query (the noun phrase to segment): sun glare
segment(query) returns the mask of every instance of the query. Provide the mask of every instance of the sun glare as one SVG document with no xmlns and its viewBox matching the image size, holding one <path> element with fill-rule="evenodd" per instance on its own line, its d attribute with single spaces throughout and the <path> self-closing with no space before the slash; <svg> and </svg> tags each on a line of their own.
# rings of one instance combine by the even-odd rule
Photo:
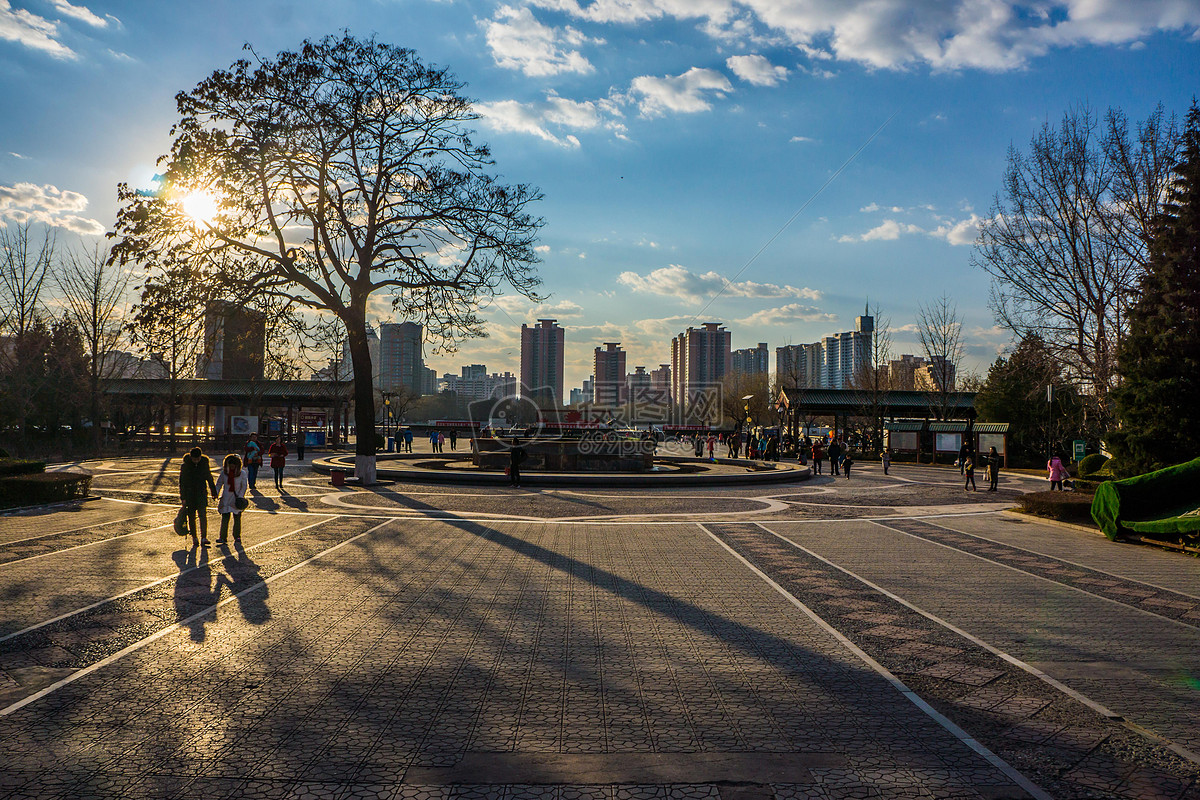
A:
<svg viewBox="0 0 1200 800">
<path fill-rule="evenodd" d="M 197 223 L 212 224 L 218 213 L 217 197 L 210 192 L 202 190 L 190 192 L 182 197 L 180 204 L 185 214 Z"/>
</svg>

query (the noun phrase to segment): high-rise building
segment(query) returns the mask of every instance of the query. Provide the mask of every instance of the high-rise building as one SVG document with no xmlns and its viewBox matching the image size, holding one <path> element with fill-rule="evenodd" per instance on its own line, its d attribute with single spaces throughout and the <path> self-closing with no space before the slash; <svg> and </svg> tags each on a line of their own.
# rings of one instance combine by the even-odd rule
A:
<svg viewBox="0 0 1200 800">
<path fill-rule="evenodd" d="M 454 393 L 468 400 L 479 400 L 512 396 L 516 393 L 516 376 L 510 372 L 487 374 L 485 365 L 475 364 L 461 367 L 461 376 L 450 373 L 443 375 L 440 381 L 441 391 Z"/>
<path fill-rule="evenodd" d="M 733 351 L 731 355 L 731 372 L 746 375 L 764 375 L 769 373 L 769 349 L 767 343 L 758 343 L 757 348 L 747 348 Z"/>
<path fill-rule="evenodd" d="M 213 301 L 206 306 L 204 324 L 204 350 L 198 358 L 196 377 L 209 379 L 260 380 L 264 377 L 264 362 L 266 329 L 264 316 L 233 303 Z"/>
<path fill-rule="evenodd" d="M 672 340 L 672 362 L 671 366 L 672 388 L 672 398 L 683 410 L 685 414 L 692 410 L 702 396 L 709 396 L 730 370 L 731 362 L 731 333 L 719 323 L 709 322 L 698 328 L 690 327 Z"/>
<path fill-rule="evenodd" d="M 955 391 L 955 365 L 942 355 L 936 355 L 928 362 L 923 364 L 914 371 L 914 385 L 917 390 L 934 392 L 947 391 Z"/>
<path fill-rule="evenodd" d="M 888 361 L 888 384 L 891 389 L 913 391 L 916 387 L 915 373 L 927 364 L 924 358 L 910 354 L 902 354 L 899 359 L 893 359 Z"/>
<path fill-rule="evenodd" d="M 536 326 L 521 325 L 521 365 L 520 374 L 522 395 L 529 397 L 543 407 L 555 407 L 563 400 L 564 370 L 564 348 L 565 336 L 563 328 L 557 325 L 555 319 L 539 319 Z"/>
<path fill-rule="evenodd" d="M 403 387 L 416 394 L 433 394 L 436 387 L 429 385 L 422 355 L 423 325 L 408 321 L 401 323 L 384 323 L 380 325 L 379 348 L 379 388 L 385 392 L 394 392 Z"/>
<path fill-rule="evenodd" d="M 776 379 L 781 386 L 800 388 L 814 388 L 820 386 L 822 370 L 822 349 L 820 343 L 788 345 L 776 348 Z"/>
<path fill-rule="evenodd" d="M 657 392 L 669 403 L 672 397 L 671 392 L 672 385 L 670 364 L 660 364 L 658 368 L 649 371 L 651 388 Z"/>
<path fill-rule="evenodd" d="M 623 388 L 626 377 L 626 352 L 616 343 L 604 343 L 604 348 L 597 347 L 594 351 L 594 401 L 596 405 L 612 407 L 620 404 L 624 398 Z"/>
</svg>

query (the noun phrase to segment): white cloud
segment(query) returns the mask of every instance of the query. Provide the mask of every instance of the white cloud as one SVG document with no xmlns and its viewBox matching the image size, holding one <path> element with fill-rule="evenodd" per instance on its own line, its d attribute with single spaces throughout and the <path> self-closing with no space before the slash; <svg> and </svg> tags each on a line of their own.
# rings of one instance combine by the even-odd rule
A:
<svg viewBox="0 0 1200 800">
<path fill-rule="evenodd" d="M 527 76 L 548 76 L 563 73 L 590 73 L 595 69 L 576 48 L 590 40 L 572 27 L 554 28 L 544 25 L 535 18 L 529 8 L 506 6 L 497 9 L 494 19 L 481 23 L 495 62 L 501 67 L 520 70 Z"/>
<path fill-rule="evenodd" d="M 806 143 L 816 141 L 810 137 L 800 136 L 794 136 L 790 138 L 789 142 L 794 143 Z"/>
<path fill-rule="evenodd" d="M 61 190 L 51 185 L 38 186 L 30 183 L 18 183 L 12 186 L 0 186 L 0 219 L 6 219 L 19 223 L 34 222 L 62 228 L 81 235 L 102 235 L 106 228 L 95 220 L 81 216 L 78 212 L 82 212 L 88 204 L 87 198 L 80 193 Z"/>
<path fill-rule="evenodd" d="M 815 300 L 821 299 L 821 293 L 813 289 L 748 281 L 730 282 L 714 270 L 699 275 L 677 264 L 651 271 L 645 276 L 630 271 L 622 272 L 618 277 L 618 283 L 638 292 L 677 297 L 696 302 L 719 292 L 728 297 L 759 298 L 793 298 Z"/>
<path fill-rule="evenodd" d="M 486 311 L 494 308 L 500 311 L 512 321 L 531 323 L 538 319 L 551 318 L 562 320 L 578 318 L 583 316 L 585 308 L 573 301 L 565 300 L 536 303 L 521 295 L 504 295 L 493 299 L 491 307 L 483 309 Z"/>
<path fill-rule="evenodd" d="M 928 233 L 933 237 L 946 240 L 949 244 L 960 246 L 965 245 L 969 246 L 974 244 L 978 237 L 980 226 L 983 220 L 977 214 L 972 214 L 968 219 L 943 223 Z"/>
<path fill-rule="evenodd" d="M 822 311 L 817 307 L 796 303 L 792 303 L 780 307 L 760 310 L 743 319 L 736 320 L 737 325 L 756 326 L 775 326 L 790 325 L 801 322 L 831 322 L 837 319 L 836 315 Z"/>
<path fill-rule="evenodd" d="M 94 27 L 103 28 L 107 27 L 109 23 L 107 19 L 100 17 L 85 7 L 73 5 L 67 0 L 50 0 L 51 5 L 63 16 L 72 18 L 85 23 Z"/>
<path fill-rule="evenodd" d="M 978 68 L 990 70 L 1016 69 L 1051 49 L 1086 45 L 1133 45 L 1158 32 L 1173 31 L 1194 36 L 1200 31 L 1200 5 L 1193 0 L 892 0 L 597 0 L 585 4 L 577 0 L 531 0 L 532 4 L 594 22 L 628 24 L 663 18 L 701 21 L 700 29 L 720 40 L 753 41 L 765 29 L 769 35 L 785 40 L 813 61 L 839 60 L 892 69 L 921 64 L 940 69 Z"/>
<path fill-rule="evenodd" d="M 528 133 L 561 146 L 575 148 L 581 145 L 576 135 L 562 133 L 562 129 L 580 131 L 590 130 L 603 126 L 621 133 L 623 126 L 607 116 L 602 116 L 602 112 L 612 113 L 603 105 L 590 101 L 574 101 L 550 93 L 544 103 L 523 103 L 513 100 L 508 100 L 491 103 L 476 103 L 475 108 L 496 131 Z M 551 128 L 559 130 L 559 134 L 552 132 Z"/>
<path fill-rule="evenodd" d="M 58 41 L 58 24 L 22 9 L 13 9 L 9 0 L 0 0 L 0 39 L 15 42 L 32 49 L 41 51 L 53 57 L 63 59 L 73 59 L 77 57 L 73 50 Z"/>
<path fill-rule="evenodd" d="M 708 110 L 712 107 L 704 93 L 709 92 L 720 98 L 732 90 L 732 85 L 724 75 L 716 70 L 694 67 L 680 75 L 659 77 L 649 76 L 639 76 L 632 81 L 630 92 L 640 97 L 638 102 L 642 115 L 648 117 L 661 116 L 667 113 L 694 113 Z"/>
<path fill-rule="evenodd" d="M 737 55 L 727 58 L 726 65 L 739 79 L 756 86 L 776 86 L 780 81 L 787 81 L 788 69 L 781 66 L 774 66 L 766 57 L 759 55 Z"/>
<path fill-rule="evenodd" d="M 868 241 L 880 240 L 889 241 L 898 239 L 902 234 L 923 233 L 923 229 L 915 225 L 900 223 L 894 220 L 889 219 L 863 234 L 857 236 L 847 235 L 839 237 L 838 241 L 843 242 Z"/>
</svg>

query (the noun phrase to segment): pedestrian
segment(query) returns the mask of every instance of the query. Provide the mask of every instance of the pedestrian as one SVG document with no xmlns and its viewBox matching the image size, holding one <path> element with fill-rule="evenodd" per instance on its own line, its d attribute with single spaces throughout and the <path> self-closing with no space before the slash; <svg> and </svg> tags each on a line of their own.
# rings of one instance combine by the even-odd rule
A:
<svg viewBox="0 0 1200 800">
<path fill-rule="evenodd" d="M 305 441 L 305 434 L 303 430 L 300 431 L 298 431 L 296 444 L 297 448 L 297 455 L 298 461 L 304 461 Z"/>
<path fill-rule="evenodd" d="M 218 501 L 218 512 L 221 517 L 220 535 L 216 541 L 217 544 L 227 544 L 228 538 L 230 518 L 233 517 L 233 537 L 235 542 L 241 542 L 241 512 L 248 504 L 245 495 L 248 488 L 248 476 L 242 468 L 242 462 L 237 454 L 229 454 L 224 458 Z"/>
<path fill-rule="evenodd" d="M 960 469 L 960 475 L 963 475 L 965 471 L 965 465 L 970 453 L 970 451 L 967 443 L 964 441 L 960 447 L 959 456 L 957 463 L 957 465 Z"/>
<path fill-rule="evenodd" d="M 703 456 L 703 450 L 704 442 L 701 436 L 698 434 L 694 436 L 693 446 L 694 444 L 694 453 L 695 457 L 700 458 Z"/>
<path fill-rule="evenodd" d="M 404 435 L 405 453 L 413 453 L 412 449 L 414 436 L 412 430 L 409 428 L 404 428 Z"/>
<path fill-rule="evenodd" d="M 766 456 L 767 460 L 778 461 L 778 439 L 776 436 L 772 436 L 767 440 L 766 451 Z"/>
<path fill-rule="evenodd" d="M 716 437 L 710 434 L 707 440 L 707 447 L 708 457 L 711 461 L 714 457 L 714 452 L 716 441 Z"/>
<path fill-rule="evenodd" d="M 283 478 L 288 450 L 284 444 L 282 435 L 279 435 L 270 446 L 267 453 L 270 458 L 270 465 L 274 472 L 275 488 L 281 492 L 283 491 Z"/>
<path fill-rule="evenodd" d="M 449 437 L 450 446 L 452 451 L 456 450 L 457 446 L 457 431 L 453 428 L 450 432 Z"/>
<path fill-rule="evenodd" d="M 429 439 L 431 446 L 431 452 L 436 453 L 438 452 L 438 433 L 435 429 L 431 430 L 429 435 Z"/>
<path fill-rule="evenodd" d="M 525 450 L 521 445 L 519 439 L 514 438 L 512 447 L 510 451 L 510 464 L 509 468 L 510 486 L 514 488 L 520 488 L 520 467 L 522 462 L 527 459 L 527 454 Z"/>
<path fill-rule="evenodd" d="M 835 437 L 831 442 L 828 448 L 828 455 L 830 462 L 830 473 L 835 476 L 840 474 L 840 459 L 842 452 L 842 448 L 839 440 Z"/>
<path fill-rule="evenodd" d="M 207 502 L 209 494 L 215 499 L 217 492 L 211 469 L 211 462 L 198 446 L 192 448 L 184 458 L 181 466 L 179 478 L 179 490 L 182 507 L 187 517 L 187 525 L 193 541 L 193 547 L 210 545 L 207 536 Z M 197 521 L 199 529 L 199 537 L 197 533 Z"/>
<path fill-rule="evenodd" d="M 889 474 L 889 470 L 892 458 L 892 454 L 890 448 L 886 448 L 881 454 L 881 460 L 885 476 Z"/>
<path fill-rule="evenodd" d="M 250 490 L 256 490 L 256 485 L 257 473 L 263 462 L 262 447 L 258 440 L 258 433 L 251 433 L 247 442 L 244 448 L 243 457 L 243 461 L 246 467 L 248 475 L 248 484 Z"/>
<path fill-rule="evenodd" d="M 964 490 L 967 491 L 973 489 L 977 491 L 974 474 L 975 472 L 975 465 L 974 460 L 969 453 L 963 457 L 963 467 L 965 478 Z"/>
<path fill-rule="evenodd" d="M 851 456 L 848 452 L 843 458 L 841 466 L 845 478 L 848 480 L 850 476 L 851 469 L 853 462 Z"/>
<path fill-rule="evenodd" d="M 1050 491 L 1057 489 L 1063 491 L 1063 481 L 1068 476 L 1068 472 L 1062 461 L 1061 456 L 1056 454 L 1047 462 L 1048 478 L 1050 482 Z"/>
<path fill-rule="evenodd" d="M 996 447 L 992 446 L 987 456 L 988 466 L 989 492 L 993 492 L 998 491 L 998 477 L 1000 465 L 1000 458 Z"/>
<path fill-rule="evenodd" d="M 818 475 L 822 474 L 822 468 L 823 461 L 826 455 L 822 439 L 816 439 L 812 445 L 812 457 L 814 468 L 814 474 Z"/>
</svg>

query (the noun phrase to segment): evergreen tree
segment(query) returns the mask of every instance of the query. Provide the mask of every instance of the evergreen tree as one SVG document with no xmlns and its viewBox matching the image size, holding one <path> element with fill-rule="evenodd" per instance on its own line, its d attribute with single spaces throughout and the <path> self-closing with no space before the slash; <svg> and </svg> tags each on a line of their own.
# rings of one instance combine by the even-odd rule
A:
<svg viewBox="0 0 1200 800">
<path fill-rule="evenodd" d="M 1108 437 L 1115 456 L 1114 471 L 1119 475 L 1134 475 L 1200 457 L 1200 110 L 1194 101 L 1188 114 L 1181 156 L 1156 226 L 1148 268 L 1140 284 L 1140 297 L 1131 310 L 1130 331 L 1120 350 L 1119 367 L 1123 382 L 1115 396 L 1115 409 L 1121 428 Z"/>
</svg>

